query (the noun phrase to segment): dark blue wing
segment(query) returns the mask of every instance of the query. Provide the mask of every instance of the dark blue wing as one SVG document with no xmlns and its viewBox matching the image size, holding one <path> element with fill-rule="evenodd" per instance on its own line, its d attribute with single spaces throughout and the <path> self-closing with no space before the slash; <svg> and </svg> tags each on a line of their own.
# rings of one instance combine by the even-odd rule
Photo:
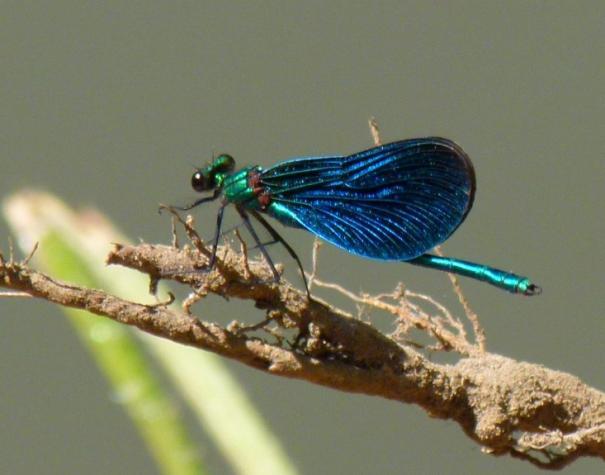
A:
<svg viewBox="0 0 605 475">
<path fill-rule="evenodd" d="M 325 240 L 349 252 L 366 257 L 389 260 L 408 260 L 416 257 L 445 241 L 464 219 L 472 206 L 475 189 L 475 176 L 471 160 L 458 145 L 447 139 L 433 137 L 400 141 L 373 148 L 347 157 L 302 158 L 283 162 L 261 173 L 261 183 L 271 195 L 271 204 L 267 211 L 283 221 L 298 224 Z"/>
</svg>

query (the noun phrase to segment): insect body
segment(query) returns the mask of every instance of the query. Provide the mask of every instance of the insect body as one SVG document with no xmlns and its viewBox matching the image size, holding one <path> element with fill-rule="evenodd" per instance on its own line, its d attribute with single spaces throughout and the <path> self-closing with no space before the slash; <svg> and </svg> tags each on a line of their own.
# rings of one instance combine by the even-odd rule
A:
<svg viewBox="0 0 605 475">
<path fill-rule="evenodd" d="M 471 277 L 514 293 L 534 295 L 542 290 L 527 278 L 487 266 L 457 259 L 427 254 L 431 249 L 445 241 L 463 221 L 472 207 L 475 191 L 475 173 L 470 159 L 457 144 L 445 138 L 431 137 L 405 140 L 379 146 L 351 155 L 301 158 L 285 161 L 266 169 L 256 166 L 235 170 L 235 160 L 229 155 L 220 155 L 210 165 L 195 172 L 192 178 L 192 187 L 199 192 L 214 192 L 181 209 L 190 209 L 202 203 L 222 197 L 213 245 L 213 266 L 225 206 L 234 205 L 271 267 L 277 280 L 279 275 L 250 222 L 250 215 L 268 230 L 274 240 L 282 243 L 303 270 L 295 252 L 262 215 L 269 215 L 287 226 L 305 229 L 345 251 L 368 258 L 392 261 L 401 261 Z"/>
</svg>

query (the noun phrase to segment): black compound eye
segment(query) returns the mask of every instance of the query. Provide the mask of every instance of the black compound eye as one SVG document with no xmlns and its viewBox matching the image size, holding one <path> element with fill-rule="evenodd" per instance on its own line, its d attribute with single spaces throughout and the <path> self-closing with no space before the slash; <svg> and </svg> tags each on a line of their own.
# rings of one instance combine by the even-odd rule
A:
<svg viewBox="0 0 605 475">
<path fill-rule="evenodd" d="M 207 175 L 200 171 L 197 171 L 192 175 L 191 182 L 192 187 L 195 191 L 200 192 L 207 191 L 213 187 L 213 180 Z"/>
</svg>

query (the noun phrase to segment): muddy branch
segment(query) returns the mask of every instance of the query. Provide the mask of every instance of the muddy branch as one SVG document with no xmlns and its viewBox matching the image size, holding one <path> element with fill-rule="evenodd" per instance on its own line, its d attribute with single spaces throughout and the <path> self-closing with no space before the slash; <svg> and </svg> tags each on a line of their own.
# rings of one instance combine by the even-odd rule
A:
<svg viewBox="0 0 605 475">
<path fill-rule="evenodd" d="M 189 286 L 193 291 L 181 310 L 164 303 L 145 305 L 124 300 L 104 292 L 60 282 L 30 268 L 26 262 L 0 260 L 0 286 L 62 305 L 85 310 L 175 342 L 210 351 L 274 375 L 304 380 L 342 391 L 371 395 L 421 406 L 430 416 L 457 421 L 467 435 L 492 454 L 517 456 L 543 468 L 558 469 L 581 456 L 605 457 L 605 394 L 590 387 L 571 375 L 487 352 L 482 331 L 474 314 L 470 323 L 474 336 L 470 339 L 463 323 L 430 298 L 401 289 L 379 296 L 357 295 L 332 285 L 366 308 L 393 314 L 397 331 L 385 336 L 370 324 L 318 299 L 311 300 L 283 279 L 278 283 L 271 282 L 271 274 L 264 262 L 248 259 L 245 247 L 238 252 L 228 247 L 220 247 L 216 269 L 202 273 L 209 259 L 207 250 L 190 234 L 194 245 L 183 247 L 143 244 L 134 246 L 117 244 L 106 260 L 109 264 L 125 266 L 149 274 L 152 291 L 159 280 L 168 279 Z M 192 314 L 192 305 L 211 293 L 230 298 L 245 299 L 265 314 L 259 323 L 248 326 L 235 321 L 224 327 L 205 319 L 203 302 L 195 306 L 197 316 Z M 440 364 L 430 361 L 426 354 L 438 351 L 455 353 L 459 358 L 456 364 Z M 412 332 L 424 334 L 431 343 L 413 341 Z M 317 280 L 313 277 L 312 284 L 330 286 Z"/>
</svg>

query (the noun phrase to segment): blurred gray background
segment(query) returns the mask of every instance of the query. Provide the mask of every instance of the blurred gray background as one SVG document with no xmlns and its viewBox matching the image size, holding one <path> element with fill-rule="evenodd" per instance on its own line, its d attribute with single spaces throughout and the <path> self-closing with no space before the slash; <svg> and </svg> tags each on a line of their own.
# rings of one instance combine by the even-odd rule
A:
<svg viewBox="0 0 605 475">
<path fill-rule="evenodd" d="M 458 141 L 474 160 L 479 185 L 474 210 L 444 248 L 447 254 L 510 269 L 529 276 L 544 287 L 544 294 L 530 300 L 464 279 L 461 284 L 487 331 L 488 350 L 573 373 L 597 388 L 605 389 L 603 365 L 603 272 L 605 256 L 601 243 L 604 228 L 605 2 L 490 2 L 478 1 L 428 2 L 75 2 L 3 2 L 0 23 L 0 190 L 4 196 L 23 187 L 43 187 L 74 205 L 95 205 L 132 237 L 151 242 L 169 242 L 170 220 L 156 212 L 158 202 L 186 203 L 195 196 L 188 186 L 193 165 L 202 165 L 217 152 L 230 152 L 241 165 L 268 165 L 294 156 L 355 152 L 372 145 L 366 119 L 377 116 L 384 141 L 440 134 Z M 41 302 L 2 300 L 0 316 L 0 473 L 155 473 L 154 465 L 122 410 L 57 308 Z M 275 378 L 233 363 L 229 364 L 303 473 L 538 473 L 525 462 L 486 456 L 451 422 L 431 419 L 418 408 L 375 398 L 336 392 L 306 383 Z M 429 293 L 458 312 L 445 274 L 406 265 L 369 262 L 325 246 L 319 276 L 354 290 L 387 291 L 403 280 L 411 289 Z M 257 315 L 247 306 L 217 300 L 201 303 L 204 314 L 223 323 L 234 317 L 248 322 Z M 303 231 L 283 230 L 308 267 L 313 237 Z M 216 207 L 211 205 L 195 212 L 201 235 L 212 235 Z M 231 473 L 213 447 L 207 445 L 203 453 L 214 473 Z M 603 462 L 582 459 L 567 470 L 571 473 L 603 472 Z M 1 224 L 0 247 L 6 249 L 7 226 Z M 272 248 L 280 261 L 284 254 Z"/>
</svg>

